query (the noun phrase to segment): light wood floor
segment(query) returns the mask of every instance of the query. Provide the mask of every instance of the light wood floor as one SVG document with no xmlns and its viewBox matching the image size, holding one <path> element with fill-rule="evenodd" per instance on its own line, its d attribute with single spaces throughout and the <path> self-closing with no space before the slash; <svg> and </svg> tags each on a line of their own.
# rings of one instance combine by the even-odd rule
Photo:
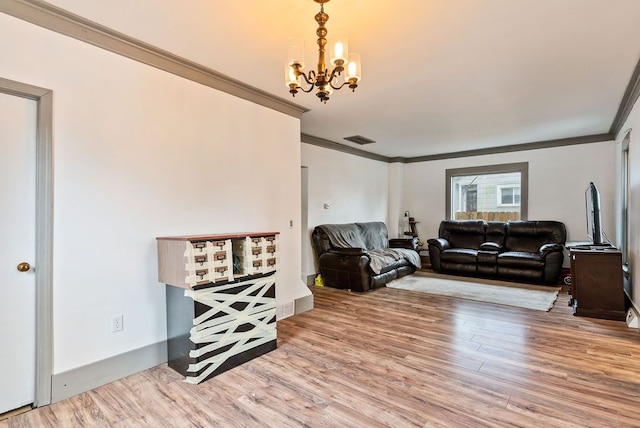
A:
<svg viewBox="0 0 640 428">
<path fill-rule="evenodd" d="M 187 384 L 165 364 L 80 395 L 0 422 L 0 427 L 77 427 L 81 426 L 140 427 L 298 427 L 302 426 L 371 427 L 383 426 L 400 427 L 636 427 L 640 426 L 640 334 L 620 322 L 572 317 L 564 290 L 550 312 L 541 312 L 384 288 L 364 294 L 314 287 L 315 310 L 278 322 L 278 349 L 196 386 Z"/>
</svg>

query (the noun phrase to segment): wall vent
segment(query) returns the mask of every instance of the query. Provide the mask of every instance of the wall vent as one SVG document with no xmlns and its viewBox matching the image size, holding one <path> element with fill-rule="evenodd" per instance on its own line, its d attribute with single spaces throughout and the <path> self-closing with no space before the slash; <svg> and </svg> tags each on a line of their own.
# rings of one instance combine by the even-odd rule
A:
<svg viewBox="0 0 640 428">
<path fill-rule="evenodd" d="M 344 137 L 344 140 L 350 141 L 360 145 L 363 145 L 375 143 L 376 141 L 370 139 L 359 135 L 354 135 L 356 136 Z"/>
<path fill-rule="evenodd" d="M 291 302 L 286 302 L 282 305 L 278 305 L 276 309 L 276 320 L 278 320 L 286 318 L 294 315 L 295 305 L 294 306 L 294 301 L 289 301 Z"/>
</svg>

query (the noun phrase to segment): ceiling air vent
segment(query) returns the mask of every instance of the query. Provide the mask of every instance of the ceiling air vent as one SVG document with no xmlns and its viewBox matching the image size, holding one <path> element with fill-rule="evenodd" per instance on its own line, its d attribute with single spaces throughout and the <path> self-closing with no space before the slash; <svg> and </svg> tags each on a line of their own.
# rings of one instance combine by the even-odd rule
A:
<svg viewBox="0 0 640 428">
<path fill-rule="evenodd" d="M 345 140 L 353 142 L 360 145 L 363 145 L 375 143 L 376 141 L 367 138 L 359 135 L 354 135 L 356 136 L 344 137 Z"/>
</svg>

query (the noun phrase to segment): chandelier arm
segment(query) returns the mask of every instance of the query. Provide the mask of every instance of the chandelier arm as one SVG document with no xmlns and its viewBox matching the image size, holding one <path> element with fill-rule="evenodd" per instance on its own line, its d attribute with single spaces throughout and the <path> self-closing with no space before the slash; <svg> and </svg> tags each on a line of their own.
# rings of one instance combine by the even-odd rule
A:
<svg viewBox="0 0 640 428">
<path fill-rule="evenodd" d="M 312 75 L 313 71 L 310 71 L 310 72 L 308 77 L 307 74 L 301 71 L 300 71 L 298 75 L 302 77 L 307 84 L 312 85 L 313 85 L 315 80 L 315 76 Z"/>
<path fill-rule="evenodd" d="M 298 89 L 306 93 L 310 93 L 314 88 L 314 86 L 312 85 L 310 86 L 306 89 L 302 88 L 304 87 L 299 86 Z"/>
<path fill-rule="evenodd" d="M 350 84 L 348 83 L 350 82 L 344 82 L 340 85 L 336 87 L 336 86 L 333 85 L 333 83 L 329 82 L 330 86 L 335 90 L 339 90 L 346 85 Z"/>
<path fill-rule="evenodd" d="M 329 77 L 328 80 L 329 83 L 333 82 L 336 77 L 341 75 L 342 71 L 344 70 L 343 67 L 336 67 L 334 68 L 333 68 Z M 327 71 L 325 71 L 325 76 L 327 73 Z"/>
<path fill-rule="evenodd" d="M 310 92 L 314 89 L 316 78 L 315 72 L 312 70 L 310 71 L 309 71 L 308 75 L 305 73 L 301 71 L 298 72 L 298 76 L 301 76 L 309 87 L 305 89 L 300 86 L 299 89 L 306 93 Z"/>
</svg>

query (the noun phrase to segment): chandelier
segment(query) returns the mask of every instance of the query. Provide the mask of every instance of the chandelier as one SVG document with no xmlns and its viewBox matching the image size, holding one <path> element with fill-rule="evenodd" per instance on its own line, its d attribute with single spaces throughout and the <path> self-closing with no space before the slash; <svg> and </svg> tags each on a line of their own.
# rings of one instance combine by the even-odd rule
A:
<svg viewBox="0 0 640 428">
<path fill-rule="evenodd" d="M 320 12 L 315 15 L 315 20 L 318 24 L 317 34 L 318 56 L 317 69 L 304 73 L 304 42 L 294 38 L 289 40 L 289 58 L 285 65 L 285 81 L 290 93 L 294 96 L 300 90 L 306 93 L 311 92 L 315 87 L 316 95 L 325 104 L 334 90 L 338 90 L 347 85 L 354 91 L 361 79 L 361 67 L 359 54 L 354 53 L 348 54 L 348 42 L 343 33 L 336 33 L 336 37 L 332 37 L 332 42 L 330 46 L 330 63 L 334 68 L 327 68 L 325 52 L 327 41 L 326 37 L 328 32 L 325 25 L 329 17 L 324 11 L 324 4 L 331 0 L 313 0 L 321 5 Z"/>
</svg>

